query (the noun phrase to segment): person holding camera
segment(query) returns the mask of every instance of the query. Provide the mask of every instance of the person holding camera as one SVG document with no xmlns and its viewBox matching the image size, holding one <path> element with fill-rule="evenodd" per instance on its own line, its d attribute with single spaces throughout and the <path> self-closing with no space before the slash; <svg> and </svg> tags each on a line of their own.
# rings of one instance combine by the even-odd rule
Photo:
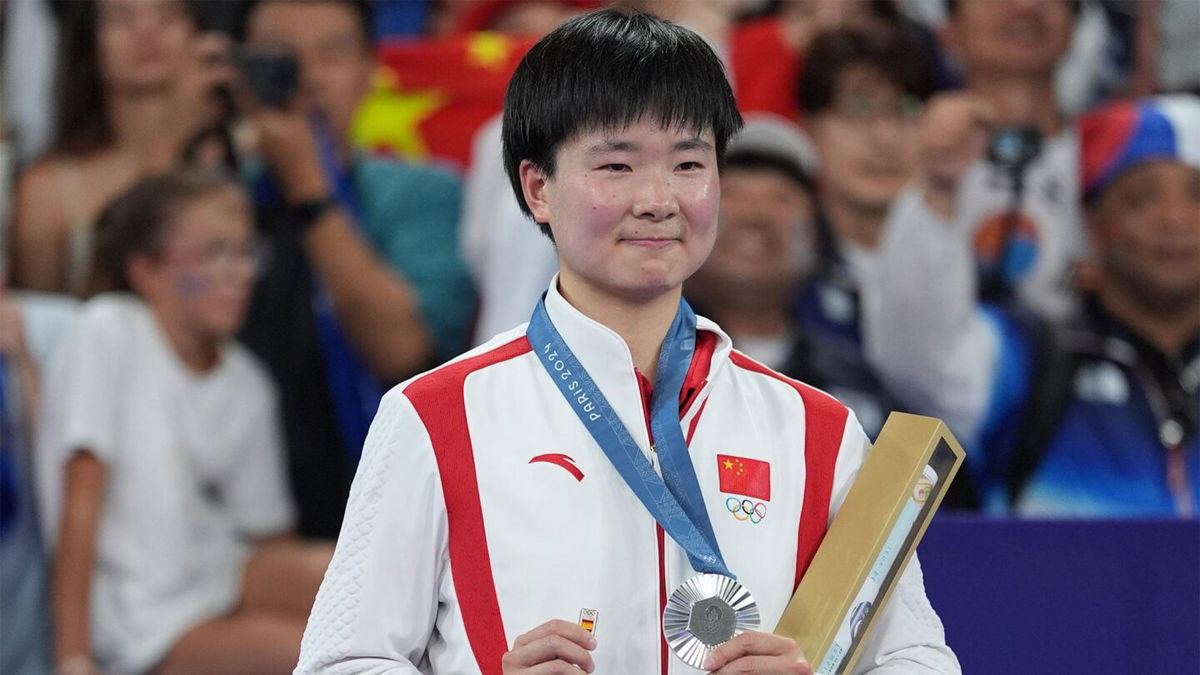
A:
<svg viewBox="0 0 1200 675">
<path fill-rule="evenodd" d="M 267 364 L 280 384 L 293 480 L 304 534 L 332 537 L 338 532 L 353 469 L 383 388 L 461 352 L 474 308 L 474 290 L 458 253 L 457 234 L 460 186 L 449 172 L 367 157 L 354 151 L 350 138 L 355 111 L 369 90 L 374 64 L 369 5 L 351 0 L 295 3 L 276 0 L 262 0 L 249 6 L 243 20 L 245 46 L 235 57 L 242 67 L 241 93 L 235 96 L 256 136 L 263 164 L 251 177 L 268 252 L 242 338 Z"/>
<path fill-rule="evenodd" d="M 908 199 L 899 206 L 906 216 L 888 224 L 876 273 L 863 285 L 867 352 L 887 382 L 906 383 L 907 403 L 944 419 L 971 450 L 968 456 L 988 510 L 1046 517 L 1193 517 L 1200 502 L 1200 282 L 1200 97 L 1178 95 L 1113 103 L 1079 118 L 1081 162 L 1077 169 L 1098 280 L 1077 314 L 1062 322 L 1049 322 L 1011 308 L 981 302 L 970 249 L 970 234 L 960 223 L 939 217 L 939 189 L 927 188 L 922 199 Z M 923 135 L 955 141 L 925 159 L 951 191 L 987 140 L 966 100 L 956 108 L 933 109 L 923 123 Z"/>
<path fill-rule="evenodd" d="M 1079 3 L 1074 0 L 1030 2 L 1023 0 L 951 0 L 941 42 L 964 67 L 965 90 L 944 94 L 931 101 L 926 133 L 921 136 L 929 152 L 949 156 L 941 149 L 954 145 L 963 128 L 955 122 L 967 110 L 990 131 L 964 167 L 953 166 L 957 157 L 948 157 L 949 169 L 930 163 L 916 181 L 921 187 L 905 193 L 909 197 L 922 190 L 941 217 L 958 221 L 969 233 L 981 280 L 980 291 L 989 299 L 1018 304 L 1046 318 L 1062 318 L 1070 314 L 1078 301 L 1077 263 L 1083 259 L 1086 248 L 1077 174 L 1079 147 L 1077 131 L 1058 106 L 1055 73 L 1070 44 Z M 913 215 L 900 199 L 888 218 L 890 222 Z M 946 171 L 957 173 L 969 167 L 961 181 L 948 182 L 940 176 Z"/>
<path fill-rule="evenodd" d="M 199 131 L 212 125 L 221 113 L 219 103 L 211 94 L 225 74 L 203 57 L 213 49 L 213 37 L 199 32 L 195 6 L 181 0 L 101 0 L 69 4 L 55 87 L 54 138 L 50 152 L 23 172 L 16 186 L 13 227 L 13 285 L 18 288 L 65 293 L 83 297 L 95 292 L 91 263 L 94 223 L 110 199 L 141 178 L 179 166 L 189 140 Z"/>
</svg>

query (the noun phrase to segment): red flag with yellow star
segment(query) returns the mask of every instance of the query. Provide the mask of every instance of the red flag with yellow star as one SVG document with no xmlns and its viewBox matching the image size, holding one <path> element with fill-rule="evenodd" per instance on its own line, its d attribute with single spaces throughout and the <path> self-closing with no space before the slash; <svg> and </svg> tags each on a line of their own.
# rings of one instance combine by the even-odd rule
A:
<svg viewBox="0 0 1200 675">
<path fill-rule="evenodd" d="M 721 492 L 731 493 L 768 501 L 770 500 L 770 466 L 769 462 L 736 456 L 717 454 L 719 478 L 719 488 Z"/>
<path fill-rule="evenodd" d="M 509 78 L 525 53 L 533 44 L 533 39 L 515 38 L 491 32 L 476 32 L 435 40 L 416 40 L 383 45 L 378 52 L 380 64 L 375 76 L 372 91 L 360 108 L 354 124 L 353 137 L 358 147 L 415 161 L 438 160 L 465 167 L 469 164 L 472 137 L 479 126 L 501 111 Z"/>
</svg>

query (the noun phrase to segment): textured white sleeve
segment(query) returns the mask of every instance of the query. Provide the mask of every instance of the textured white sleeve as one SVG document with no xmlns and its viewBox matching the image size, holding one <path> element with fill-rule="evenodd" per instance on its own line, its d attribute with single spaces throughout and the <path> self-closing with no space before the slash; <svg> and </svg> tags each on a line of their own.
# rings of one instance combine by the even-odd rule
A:
<svg viewBox="0 0 1200 675">
<path fill-rule="evenodd" d="M 853 671 L 854 675 L 869 673 L 873 675 L 917 675 L 924 674 L 957 675 L 963 671 L 955 655 L 946 643 L 943 625 L 926 596 L 918 555 L 914 553 L 881 613 L 876 617 L 874 626 L 861 650 L 861 655 Z"/>
<path fill-rule="evenodd" d="M 978 310 L 975 260 L 965 228 L 946 223 L 929 210 L 917 190 L 909 188 L 896 200 L 887 219 L 875 266 L 863 276 L 861 289 L 865 354 L 888 386 L 916 411 L 942 418 L 958 438 L 974 438 L 984 419 L 991 394 L 999 338 Z"/>
<path fill-rule="evenodd" d="M 305 632 L 296 673 L 418 673 L 437 617 L 439 584 L 447 571 L 447 527 L 443 494 L 431 442 L 413 407 L 398 386 L 385 396 L 370 429 L 350 495 L 335 553 L 322 583 Z"/>
<path fill-rule="evenodd" d="M 943 674 L 960 674 L 961 668 L 955 655 L 947 645 L 941 620 L 933 609 L 925 593 L 920 565 L 915 553 L 900 578 L 887 604 L 875 621 L 871 634 L 861 648 L 861 655 L 854 669 L 854 674 L 869 673 L 873 675 L 938 673 Z M 831 519 L 840 508 L 871 446 L 865 433 L 851 411 L 848 418 L 836 466 L 830 512 Z"/>
</svg>

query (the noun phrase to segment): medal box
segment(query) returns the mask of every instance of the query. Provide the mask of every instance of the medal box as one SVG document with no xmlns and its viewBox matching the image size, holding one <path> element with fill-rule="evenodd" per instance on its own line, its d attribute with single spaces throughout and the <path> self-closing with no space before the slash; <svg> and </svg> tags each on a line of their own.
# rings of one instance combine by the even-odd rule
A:
<svg viewBox="0 0 1200 675">
<path fill-rule="evenodd" d="M 965 457 L 963 449 L 940 419 L 893 412 L 886 422 L 774 632 L 794 639 L 819 675 L 850 673 L 860 648 L 870 634 L 875 617 L 886 602 Z"/>
</svg>

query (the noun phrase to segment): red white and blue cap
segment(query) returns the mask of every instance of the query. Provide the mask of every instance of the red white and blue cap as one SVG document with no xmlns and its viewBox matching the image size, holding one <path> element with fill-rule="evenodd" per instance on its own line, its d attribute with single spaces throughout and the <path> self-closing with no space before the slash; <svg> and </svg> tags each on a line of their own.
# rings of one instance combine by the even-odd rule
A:
<svg viewBox="0 0 1200 675">
<path fill-rule="evenodd" d="M 1085 202 L 1090 202 L 1123 173 L 1134 166 L 1144 162 L 1158 160 L 1175 160 L 1200 169 L 1200 97 L 1188 94 L 1177 94 L 1131 101 L 1120 101 L 1108 104 L 1082 116 L 1079 121 L 1081 152 L 1081 180 Z"/>
</svg>

